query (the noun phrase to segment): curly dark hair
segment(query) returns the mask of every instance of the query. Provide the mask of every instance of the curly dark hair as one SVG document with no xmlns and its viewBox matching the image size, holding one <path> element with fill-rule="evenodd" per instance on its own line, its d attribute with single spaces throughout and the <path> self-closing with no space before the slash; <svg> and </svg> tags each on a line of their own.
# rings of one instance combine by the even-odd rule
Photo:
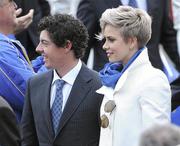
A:
<svg viewBox="0 0 180 146">
<path fill-rule="evenodd" d="M 73 16 L 66 14 L 57 14 L 53 16 L 48 16 L 43 18 L 39 23 L 38 28 L 39 31 L 43 31 L 44 30 L 48 31 L 50 39 L 59 47 L 64 47 L 67 41 L 68 40 L 72 42 L 72 48 L 71 48 L 74 52 L 76 58 L 82 58 L 83 56 L 88 43 L 88 33 L 86 28 L 83 23 L 79 20 L 74 18 Z"/>
</svg>

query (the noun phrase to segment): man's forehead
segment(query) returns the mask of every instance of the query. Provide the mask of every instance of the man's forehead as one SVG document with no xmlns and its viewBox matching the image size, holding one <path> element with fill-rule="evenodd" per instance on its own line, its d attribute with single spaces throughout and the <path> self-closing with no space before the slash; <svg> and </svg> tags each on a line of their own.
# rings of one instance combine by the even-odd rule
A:
<svg viewBox="0 0 180 146">
<path fill-rule="evenodd" d="M 46 30 L 44 30 L 40 32 L 40 40 L 45 40 L 51 42 L 50 35 L 49 37 L 49 32 Z"/>
<path fill-rule="evenodd" d="M 44 37 L 49 38 L 49 32 L 46 30 L 42 30 L 40 33 L 40 37 Z"/>
</svg>

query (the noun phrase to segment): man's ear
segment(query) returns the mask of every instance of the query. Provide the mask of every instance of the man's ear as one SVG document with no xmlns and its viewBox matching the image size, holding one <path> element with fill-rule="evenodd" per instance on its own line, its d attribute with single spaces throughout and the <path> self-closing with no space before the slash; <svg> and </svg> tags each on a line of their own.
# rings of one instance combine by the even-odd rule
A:
<svg viewBox="0 0 180 146">
<path fill-rule="evenodd" d="M 64 47 L 67 51 L 71 50 L 72 46 L 72 42 L 69 40 L 67 40 L 64 46 Z"/>
</svg>

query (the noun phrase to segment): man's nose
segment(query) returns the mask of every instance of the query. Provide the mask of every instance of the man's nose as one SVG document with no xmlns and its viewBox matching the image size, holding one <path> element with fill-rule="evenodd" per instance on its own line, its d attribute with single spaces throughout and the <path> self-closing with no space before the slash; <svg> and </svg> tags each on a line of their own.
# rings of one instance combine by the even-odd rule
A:
<svg viewBox="0 0 180 146">
<path fill-rule="evenodd" d="M 40 46 L 40 42 L 36 48 L 36 52 L 40 53 L 40 55 L 43 51 L 43 49 L 41 45 Z"/>
</svg>

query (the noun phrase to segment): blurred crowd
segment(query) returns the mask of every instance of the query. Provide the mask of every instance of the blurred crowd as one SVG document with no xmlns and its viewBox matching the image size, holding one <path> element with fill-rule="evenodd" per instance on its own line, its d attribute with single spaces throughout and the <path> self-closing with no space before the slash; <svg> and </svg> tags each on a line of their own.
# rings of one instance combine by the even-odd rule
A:
<svg viewBox="0 0 180 146">
<path fill-rule="evenodd" d="M 180 146 L 180 34 L 180 0 L 144 0 L 0 0 L 0 7 L 0 125 L 0 146 L 30 146 L 34 145 L 45 146 L 58 145 L 85 146 L 87 145 L 94 146 Z M 56 83 L 57 79 L 65 82 L 63 83 Z M 116 32 L 121 31 L 120 39 Z M 56 100 L 56 96 L 61 97 L 64 99 Z M 54 112 L 55 103 L 62 106 L 56 107 Z M 119 45 L 115 43 L 117 40 L 121 40 Z M 65 49 L 59 52 L 58 48 Z M 57 90 L 62 90 L 58 95 Z"/>
</svg>

